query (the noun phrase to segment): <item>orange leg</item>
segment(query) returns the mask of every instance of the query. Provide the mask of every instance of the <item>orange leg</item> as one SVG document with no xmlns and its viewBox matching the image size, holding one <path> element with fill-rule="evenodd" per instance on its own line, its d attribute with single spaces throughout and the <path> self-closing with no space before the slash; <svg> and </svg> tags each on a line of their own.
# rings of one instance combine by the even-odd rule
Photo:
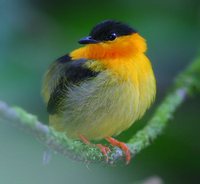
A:
<svg viewBox="0 0 200 184">
<path fill-rule="evenodd" d="M 109 137 L 105 139 L 111 144 L 111 145 L 116 146 L 122 149 L 123 150 L 126 157 L 126 164 L 129 164 L 131 159 L 131 155 L 130 151 L 128 147 L 125 143 L 119 141 L 111 137 Z"/>
<path fill-rule="evenodd" d="M 79 135 L 79 137 L 83 142 L 84 143 L 90 145 L 97 146 L 105 157 L 106 157 L 106 161 L 108 162 L 108 155 L 107 154 L 111 151 L 110 148 L 105 146 L 101 144 L 96 144 L 96 145 L 91 143 L 87 138 L 82 135 Z"/>
</svg>

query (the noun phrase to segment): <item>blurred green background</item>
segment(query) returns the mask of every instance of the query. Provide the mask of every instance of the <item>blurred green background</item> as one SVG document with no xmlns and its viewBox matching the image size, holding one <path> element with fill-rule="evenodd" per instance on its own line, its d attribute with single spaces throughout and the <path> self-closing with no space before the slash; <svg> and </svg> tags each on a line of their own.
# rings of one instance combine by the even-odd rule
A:
<svg viewBox="0 0 200 184">
<path fill-rule="evenodd" d="M 114 19 L 126 22 L 138 30 L 148 41 L 148 53 L 153 65 L 157 79 L 158 90 L 156 103 L 140 122 L 135 124 L 132 128 L 121 135 L 118 139 L 125 140 L 139 129 L 143 127 L 155 108 L 164 97 L 177 74 L 186 67 L 199 51 L 200 45 L 200 0 L 170 0 L 166 1 L 154 0 L 150 1 L 140 0 L 103 0 L 99 1 L 79 0 L 70 1 L 64 0 L 0 0 L 0 83 L 1 87 L 0 94 L 0 99 L 12 105 L 19 105 L 31 113 L 37 114 L 42 121 L 47 122 L 47 113 L 40 94 L 41 83 L 44 72 L 53 60 L 78 47 L 78 39 L 88 34 L 92 26 L 105 19 Z M 148 148 L 143 151 L 127 166 L 109 167 L 80 163 L 66 158 L 58 154 L 53 156 L 49 164 L 43 165 L 42 160 L 43 152 L 47 149 L 35 140 L 32 136 L 3 122 L 0 123 L 0 184 L 52 184 L 56 183 L 63 184 L 94 184 L 108 184 L 135 183 L 151 176 L 158 176 L 167 184 L 196 184 L 200 179 L 200 107 L 200 95 L 194 98 L 189 98 L 185 104 L 178 109 L 164 133 Z"/>
</svg>

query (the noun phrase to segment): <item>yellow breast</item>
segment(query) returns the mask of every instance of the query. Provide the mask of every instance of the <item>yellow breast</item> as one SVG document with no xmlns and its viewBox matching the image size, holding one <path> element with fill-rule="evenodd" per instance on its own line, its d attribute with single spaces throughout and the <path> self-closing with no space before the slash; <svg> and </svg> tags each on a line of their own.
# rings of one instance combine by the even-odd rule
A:
<svg viewBox="0 0 200 184">
<path fill-rule="evenodd" d="M 76 50 L 71 53 L 71 58 L 76 59 L 85 58 L 91 60 L 89 68 L 96 71 L 102 71 L 106 70 L 109 71 L 113 78 L 117 77 L 120 82 L 131 80 L 133 85 L 135 89 L 135 93 L 139 93 L 139 101 L 138 103 L 140 116 L 143 115 L 146 110 L 150 105 L 153 100 L 154 100 L 156 91 L 156 83 L 154 75 L 151 64 L 148 58 L 146 57 L 145 52 L 147 47 L 145 39 L 137 33 L 127 36 L 123 36 L 118 38 L 114 41 L 110 42 L 94 44 L 90 44 L 84 47 L 80 48 Z"/>
</svg>

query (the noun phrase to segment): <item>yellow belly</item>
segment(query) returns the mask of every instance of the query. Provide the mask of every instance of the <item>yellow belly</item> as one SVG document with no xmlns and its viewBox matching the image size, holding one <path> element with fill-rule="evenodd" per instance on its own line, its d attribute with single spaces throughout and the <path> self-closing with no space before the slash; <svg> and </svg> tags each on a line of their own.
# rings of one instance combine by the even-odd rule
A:
<svg viewBox="0 0 200 184">
<path fill-rule="evenodd" d="M 78 86 L 73 87 L 69 92 L 68 97 L 66 100 L 65 105 L 66 111 L 61 115 L 56 115 L 50 116 L 50 124 L 57 130 L 66 132 L 67 136 L 78 140 L 80 133 L 90 140 L 98 140 L 110 136 L 117 135 L 131 126 L 135 121 L 141 117 L 150 105 L 154 98 L 155 94 L 155 81 L 153 73 L 150 66 L 148 73 L 142 74 L 141 71 L 136 68 L 135 74 L 136 78 L 134 80 L 130 77 L 125 80 L 121 80 L 121 78 L 118 74 L 115 76 L 108 71 L 103 72 L 94 79 L 90 81 L 87 81 Z"/>
<path fill-rule="evenodd" d="M 138 104 L 138 99 L 139 95 L 137 90 L 130 84 L 130 82 L 119 84 L 114 84 L 109 87 L 105 85 L 98 88 L 92 92 L 91 92 L 83 87 L 77 87 L 78 89 L 73 89 L 73 94 L 69 94 L 69 98 L 66 102 L 67 106 L 66 111 L 62 116 L 55 115 L 50 117 L 50 122 L 52 122 L 53 126 L 60 131 L 66 131 L 67 135 L 72 138 L 77 138 L 81 134 L 90 139 L 101 139 L 110 136 L 118 134 L 125 129 L 127 129 L 134 121 L 139 116 L 137 108 Z"/>
</svg>

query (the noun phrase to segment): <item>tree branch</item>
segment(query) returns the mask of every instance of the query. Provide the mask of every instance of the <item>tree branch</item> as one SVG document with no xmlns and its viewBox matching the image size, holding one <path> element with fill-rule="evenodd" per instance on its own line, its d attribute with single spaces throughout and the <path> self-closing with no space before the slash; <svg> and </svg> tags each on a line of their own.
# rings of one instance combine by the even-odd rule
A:
<svg viewBox="0 0 200 184">
<path fill-rule="evenodd" d="M 111 147 L 111 152 L 109 155 L 109 160 L 107 163 L 101 152 L 95 147 L 81 143 L 80 141 L 75 141 L 68 138 L 62 133 L 56 131 L 50 127 L 45 125 L 39 121 L 36 116 L 28 113 L 19 107 L 15 107 L 11 108 L 5 102 L 0 102 L 0 119 L 1 119 L 21 128 L 22 128 L 29 132 L 33 135 L 41 142 L 48 147 L 57 152 L 76 160 L 84 161 L 85 162 L 113 164 L 117 163 L 124 158 L 124 156 L 121 150 L 115 147 Z M 161 134 L 177 108 L 184 102 L 186 96 L 190 94 L 195 94 L 195 92 L 200 91 L 200 56 L 183 72 L 178 76 L 170 93 L 166 97 L 157 109 L 152 118 L 143 129 L 139 131 L 129 140 L 127 144 L 131 151 L 132 157 L 139 153 L 143 149 L 148 146 L 154 141 L 157 136 Z"/>
</svg>

